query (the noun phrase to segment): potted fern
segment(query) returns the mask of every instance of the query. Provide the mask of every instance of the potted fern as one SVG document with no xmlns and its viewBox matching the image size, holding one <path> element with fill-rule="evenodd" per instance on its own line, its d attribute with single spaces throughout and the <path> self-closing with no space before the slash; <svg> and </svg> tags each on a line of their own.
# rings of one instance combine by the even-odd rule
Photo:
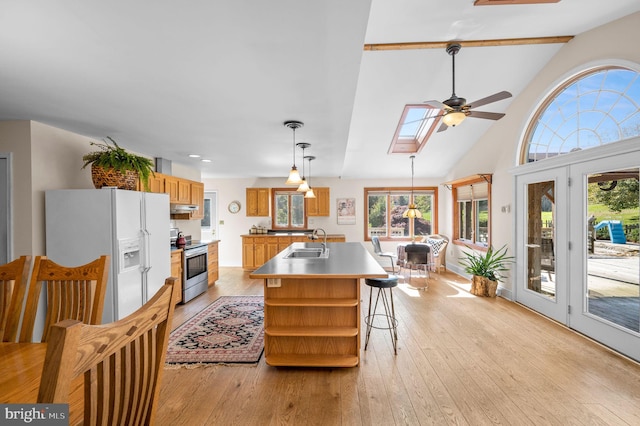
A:
<svg viewBox="0 0 640 426">
<path fill-rule="evenodd" d="M 513 256 L 507 256 L 507 248 L 506 245 L 496 251 L 491 245 L 485 253 L 474 251 L 462 251 L 464 257 L 459 260 L 459 263 L 464 266 L 464 271 L 472 275 L 472 280 L 471 293 L 475 295 L 491 297 L 495 297 L 498 283 L 503 278 L 502 273 L 508 270 L 507 265 L 513 262 Z"/>
<path fill-rule="evenodd" d="M 154 165 L 153 161 L 148 158 L 130 153 L 119 146 L 111 137 L 107 137 L 102 143 L 90 142 L 91 146 L 95 146 L 99 149 L 83 156 L 84 164 L 82 170 L 91 164 L 92 178 L 95 188 L 99 189 L 105 186 L 112 186 L 121 189 L 136 190 L 138 185 L 138 179 L 141 182 L 146 190 L 150 190 L 149 183 L 149 176 L 155 175 L 153 171 Z"/>
</svg>

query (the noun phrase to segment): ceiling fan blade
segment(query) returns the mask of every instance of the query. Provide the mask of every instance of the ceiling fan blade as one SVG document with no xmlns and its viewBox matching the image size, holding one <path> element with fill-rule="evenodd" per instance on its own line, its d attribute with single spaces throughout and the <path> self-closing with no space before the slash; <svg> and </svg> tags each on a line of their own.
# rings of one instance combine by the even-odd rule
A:
<svg viewBox="0 0 640 426">
<path fill-rule="evenodd" d="M 448 126 L 443 122 L 439 128 L 438 128 L 437 132 L 442 132 L 448 129 L 449 126 Z"/>
<path fill-rule="evenodd" d="M 448 110 L 452 109 L 452 108 L 445 104 L 439 101 L 433 100 L 429 100 L 431 101 L 427 101 L 423 102 L 423 103 L 431 106 L 437 109 L 444 110 Z"/>
<path fill-rule="evenodd" d="M 502 91 L 468 104 L 468 108 L 473 108 L 502 100 L 510 97 L 513 95 L 507 91 Z"/>
<path fill-rule="evenodd" d="M 468 112 L 467 116 L 477 118 L 487 119 L 494 120 L 498 120 L 506 115 L 503 113 L 486 112 L 482 111 L 476 111 L 472 110 Z"/>
</svg>

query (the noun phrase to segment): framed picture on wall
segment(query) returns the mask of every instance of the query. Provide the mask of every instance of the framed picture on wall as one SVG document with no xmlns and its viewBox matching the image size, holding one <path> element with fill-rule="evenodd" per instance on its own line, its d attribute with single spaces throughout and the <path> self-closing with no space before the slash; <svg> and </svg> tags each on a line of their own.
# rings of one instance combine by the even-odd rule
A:
<svg viewBox="0 0 640 426">
<path fill-rule="evenodd" d="M 337 224 L 356 224 L 355 209 L 355 198 L 338 198 L 336 203 L 337 207 Z"/>
</svg>

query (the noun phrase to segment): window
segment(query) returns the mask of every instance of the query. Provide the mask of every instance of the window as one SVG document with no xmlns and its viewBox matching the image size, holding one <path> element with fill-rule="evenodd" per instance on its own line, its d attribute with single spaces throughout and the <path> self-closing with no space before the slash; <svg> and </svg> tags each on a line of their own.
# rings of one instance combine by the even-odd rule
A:
<svg viewBox="0 0 640 426">
<path fill-rule="evenodd" d="M 476 175 L 449 183 L 453 192 L 454 208 L 454 240 L 462 244 L 483 248 L 487 248 L 490 244 L 490 205 L 491 175 Z"/>
<path fill-rule="evenodd" d="M 366 216 L 365 221 L 367 228 L 365 234 L 367 240 L 376 235 L 382 240 L 409 240 L 413 237 L 424 236 L 437 232 L 437 188 L 420 187 L 413 190 L 413 198 L 411 188 L 365 188 Z M 422 213 L 422 218 L 413 220 L 402 217 L 403 212 L 407 210 L 410 203 L 415 203 L 417 208 Z"/>
<path fill-rule="evenodd" d="M 441 117 L 440 114 L 441 110 L 433 107 L 427 104 L 410 105 L 405 106 L 400 120 L 388 151 L 389 154 L 396 153 L 417 153 L 421 150 L 439 122 Z"/>
<path fill-rule="evenodd" d="M 574 77 L 550 95 L 533 119 L 527 132 L 521 155 L 521 163 L 533 162 L 638 136 L 640 135 L 640 74 L 636 71 L 619 67 L 608 67 L 590 70 Z"/>
<path fill-rule="evenodd" d="M 306 218 L 304 206 L 304 193 L 298 192 L 294 189 L 276 189 L 273 191 L 274 197 L 272 205 L 275 210 L 272 215 L 272 229 L 302 229 L 306 228 Z"/>
</svg>

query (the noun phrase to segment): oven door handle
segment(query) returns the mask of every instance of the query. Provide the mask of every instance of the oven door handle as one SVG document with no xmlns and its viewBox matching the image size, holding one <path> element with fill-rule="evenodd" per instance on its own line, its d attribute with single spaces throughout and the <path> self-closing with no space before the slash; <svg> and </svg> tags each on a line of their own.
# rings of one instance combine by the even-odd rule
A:
<svg viewBox="0 0 640 426">
<path fill-rule="evenodd" d="M 188 258 L 199 255 L 206 254 L 208 251 L 207 245 L 202 247 L 200 247 L 192 249 L 184 250 L 183 252 L 185 257 Z"/>
</svg>

